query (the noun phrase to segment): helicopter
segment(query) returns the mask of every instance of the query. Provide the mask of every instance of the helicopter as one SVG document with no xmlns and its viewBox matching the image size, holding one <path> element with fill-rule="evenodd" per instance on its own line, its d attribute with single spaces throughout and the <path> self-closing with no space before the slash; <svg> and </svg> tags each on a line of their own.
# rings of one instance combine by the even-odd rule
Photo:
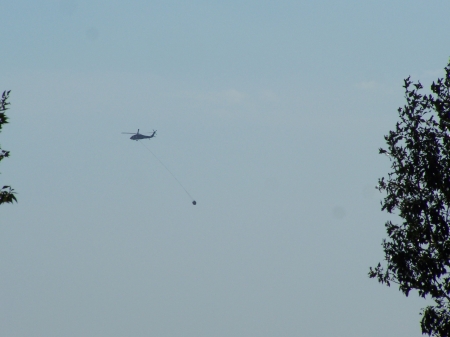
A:
<svg viewBox="0 0 450 337">
<path fill-rule="evenodd" d="M 140 135 L 139 130 L 138 128 L 137 133 L 122 132 L 122 134 L 132 134 L 134 135 L 130 137 L 131 140 L 135 140 L 137 141 L 143 139 L 150 139 L 156 136 L 156 130 L 153 130 L 153 133 L 151 135 L 147 135 L 141 134 Z"/>
<path fill-rule="evenodd" d="M 150 148 L 146 146 L 143 142 L 139 143 L 146 148 L 160 163 L 172 176 L 178 183 L 192 200 L 192 204 L 196 206 L 197 203 L 182 184 L 163 162 L 152 152 Z M 150 139 L 156 136 L 156 130 L 153 130 L 153 134 L 149 135 L 140 134 L 138 128 L 137 133 L 123 132 L 121 133 L 124 134 L 131 134 L 133 135 L 129 138 L 132 140 L 138 141 L 144 139 Z"/>
</svg>

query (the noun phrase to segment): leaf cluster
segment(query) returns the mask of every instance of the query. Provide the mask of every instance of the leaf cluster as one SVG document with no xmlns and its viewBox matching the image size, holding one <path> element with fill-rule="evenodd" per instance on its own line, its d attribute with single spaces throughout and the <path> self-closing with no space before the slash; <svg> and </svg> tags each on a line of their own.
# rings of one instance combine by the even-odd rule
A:
<svg viewBox="0 0 450 337">
<path fill-rule="evenodd" d="M 8 101 L 10 90 L 8 91 L 4 91 L 0 99 L 0 132 L 1 132 L 3 125 L 8 123 L 8 118 L 6 114 L 6 110 L 8 110 L 8 105 L 11 105 Z M 9 186 L 3 186 L 0 190 L 0 204 L 7 203 L 13 203 L 14 201 L 18 202 L 17 201 L 14 190 Z M 9 157 L 10 152 L 0 148 L 0 161 L 5 158 Z"/>
<path fill-rule="evenodd" d="M 404 81 L 406 105 L 398 109 L 399 119 L 394 130 L 384 137 L 388 149 L 379 149 L 380 153 L 388 155 L 391 160 L 391 171 L 386 178 L 379 179 L 377 189 L 387 194 L 381 203 L 383 211 L 398 214 L 402 221 L 399 225 L 388 220 L 385 225 L 388 236 L 382 243 L 386 264 L 383 268 L 380 262 L 375 268 L 370 268 L 369 276 L 389 286 L 392 282 L 398 284 L 400 290 L 407 296 L 411 290 L 417 290 L 421 297 L 431 297 L 435 304 L 423 309 L 421 325 L 423 333 L 433 336 L 450 336 L 450 230 L 449 226 L 450 198 L 450 61 L 445 69 L 446 77 L 439 79 L 431 85 L 432 94 L 422 94 L 423 85 L 419 82 L 413 83 L 408 76 Z"/>
</svg>

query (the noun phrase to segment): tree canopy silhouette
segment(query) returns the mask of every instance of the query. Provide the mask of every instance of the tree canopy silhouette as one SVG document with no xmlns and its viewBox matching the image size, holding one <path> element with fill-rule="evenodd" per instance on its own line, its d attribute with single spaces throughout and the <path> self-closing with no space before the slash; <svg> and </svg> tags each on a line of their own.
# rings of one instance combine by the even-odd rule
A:
<svg viewBox="0 0 450 337">
<path fill-rule="evenodd" d="M 385 225 L 388 237 L 382 241 L 385 258 L 385 265 L 378 264 L 375 268 L 370 268 L 369 276 L 389 286 L 392 282 L 398 284 L 400 290 L 407 296 L 411 290 L 417 290 L 419 295 L 424 298 L 431 298 L 434 304 L 422 309 L 421 332 L 432 336 L 450 337 L 450 231 L 449 227 L 450 185 L 450 60 L 445 69 L 445 78 L 440 78 L 431 84 L 431 94 L 422 94 L 423 88 L 421 82 L 413 83 L 408 76 L 404 81 L 406 105 L 398 109 L 399 119 L 394 130 L 384 137 L 388 148 L 378 150 L 382 154 L 386 154 L 391 160 L 391 171 L 386 178 L 379 179 L 377 189 L 387 194 L 381 203 L 383 211 L 396 214 L 401 218 L 399 225 L 389 220 Z"/>
<path fill-rule="evenodd" d="M 4 91 L 0 99 L 0 132 L 1 132 L 3 125 L 8 123 L 8 118 L 5 113 L 8 108 L 7 106 L 11 103 L 8 102 L 10 91 Z M 9 186 L 3 186 L 0 190 L 0 204 L 7 203 L 12 203 L 17 200 L 14 194 L 15 194 L 14 190 Z M 4 150 L 0 148 L 0 161 L 9 156 L 9 151 Z"/>
</svg>

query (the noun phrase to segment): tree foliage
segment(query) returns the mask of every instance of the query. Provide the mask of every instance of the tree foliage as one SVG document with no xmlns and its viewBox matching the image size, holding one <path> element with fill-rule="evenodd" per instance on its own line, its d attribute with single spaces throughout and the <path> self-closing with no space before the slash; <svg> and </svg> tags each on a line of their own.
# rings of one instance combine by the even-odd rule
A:
<svg viewBox="0 0 450 337">
<path fill-rule="evenodd" d="M 450 187 L 450 60 L 445 69 L 446 76 L 431 84 L 431 94 L 423 94 L 423 88 L 420 82 L 414 83 L 408 77 L 404 82 L 406 105 L 398 110 L 400 119 L 397 123 L 395 129 L 385 136 L 388 149 L 379 149 L 380 153 L 388 155 L 391 160 L 391 171 L 386 178 L 379 179 L 377 189 L 387 194 L 381 203 L 383 211 L 396 214 L 402 219 L 399 224 L 388 221 L 385 225 L 388 237 L 382 243 L 385 256 L 385 267 L 379 263 L 375 268 L 370 268 L 369 276 L 388 286 L 392 283 L 398 284 L 400 291 L 407 296 L 411 290 L 417 290 L 421 297 L 432 299 L 434 304 L 422 309 L 421 332 L 431 336 L 450 337 L 450 229 L 449 225 Z"/>
<path fill-rule="evenodd" d="M 10 91 L 4 91 L 0 99 L 0 132 L 1 132 L 3 125 L 8 123 L 8 118 L 6 115 L 6 111 L 10 103 L 8 101 Z M 13 203 L 15 200 L 17 203 L 14 190 L 9 186 L 3 186 L 0 190 L 0 204 L 7 203 Z M 9 156 L 9 151 L 4 150 L 0 148 L 0 161 Z"/>
</svg>

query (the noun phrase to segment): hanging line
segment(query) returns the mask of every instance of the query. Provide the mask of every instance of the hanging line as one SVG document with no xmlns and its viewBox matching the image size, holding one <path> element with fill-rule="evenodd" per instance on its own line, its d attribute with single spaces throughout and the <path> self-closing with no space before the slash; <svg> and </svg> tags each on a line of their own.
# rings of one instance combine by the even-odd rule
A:
<svg viewBox="0 0 450 337">
<path fill-rule="evenodd" d="M 139 140 L 138 142 L 152 154 L 159 162 L 172 176 L 178 183 L 192 200 L 193 205 L 196 205 L 196 202 L 192 196 L 186 189 L 182 184 L 176 177 L 162 161 L 151 151 L 149 147 L 147 147 L 144 143 Z"/>
</svg>

